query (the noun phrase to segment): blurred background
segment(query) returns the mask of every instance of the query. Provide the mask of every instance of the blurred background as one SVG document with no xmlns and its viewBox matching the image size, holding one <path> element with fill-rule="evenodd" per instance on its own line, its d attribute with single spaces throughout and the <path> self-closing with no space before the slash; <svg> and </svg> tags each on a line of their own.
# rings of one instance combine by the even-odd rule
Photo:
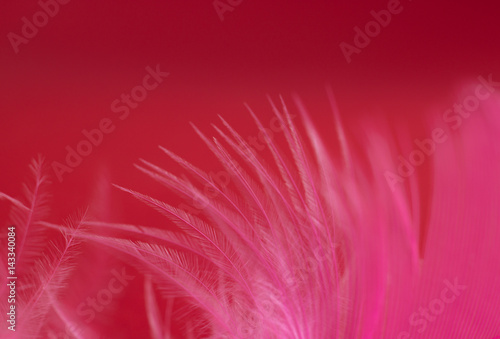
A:
<svg viewBox="0 0 500 339">
<path fill-rule="evenodd" d="M 266 95 L 278 101 L 280 95 L 292 105 L 292 95 L 296 93 L 302 98 L 324 135 L 332 134 L 333 124 L 325 90 L 326 85 L 333 87 L 343 119 L 353 122 L 364 117 L 403 121 L 418 128 L 424 113 L 453 103 L 453 92 L 461 82 L 492 73 L 494 79 L 500 79 L 500 52 L 498 20 L 500 5 L 496 2 L 406 0 L 398 1 L 275 1 L 237 0 L 175 1 L 171 0 L 121 1 L 73 0 L 66 2 L 30 1 L 1 1 L 0 43 L 0 191 L 15 196 L 19 195 L 22 183 L 28 176 L 28 163 L 39 153 L 45 157 L 50 173 L 54 174 L 53 162 L 64 164 L 69 148 L 75 149 L 85 137 L 81 130 L 96 130 L 103 119 L 109 119 L 115 128 L 70 172 L 63 173 L 61 181 L 54 177 L 52 219 L 56 222 L 93 201 L 98 203 L 96 208 L 103 218 L 148 224 L 156 222 L 149 209 L 102 183 L 109 181 L 161 197 L 172 198 L 132 166 L 141 157 L 168 168 L 171 164 L 156 146 L 161 145 L 210 170 L 220 169 L 190 126 L 191 121 L 211 135 L 210 123 L 219 123 L 217 115 L 221 115 L 245 136 L 256 135 L 258 131 L 244 106 L 248 104 L 264 122 L 269 121 L 272 113 Z M 148 66 L 154 69 L 158 66 L 161 71 L 169 73 L 125 119 L 110 107 L 113 102 L 142 83 Z M 347 61 L 340 47 L 343 42 L 355 46 L 355 27 L 362 29 L 373 19 L 372 11 L 387 10 L 389 5 L 399 8 L 388 23 Z M 30 38 L 23 37 L 24 16 L 30 23 L 46 3 L 57 4 L 58 10 L 52 7 L 54 17 L 35 17 L 42 22 L 36 33 L 25 28 Z M 8 209 L 2 203 L 0 217 L 5 221 Z"/>
</svg>

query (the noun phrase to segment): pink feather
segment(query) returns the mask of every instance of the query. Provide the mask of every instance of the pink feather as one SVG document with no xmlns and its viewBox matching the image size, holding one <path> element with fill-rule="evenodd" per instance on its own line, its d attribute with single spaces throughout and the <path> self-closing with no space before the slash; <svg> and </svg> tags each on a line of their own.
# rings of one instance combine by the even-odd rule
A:
<svg viewBox="0 0 500 339">
<path fill-rule="evenodd" d="M 397 338 L 420 333 L 426 321 L 426 334 L 436 338 L 440 332 L 454 333 L 454 337 L 473 337 L 493 328 L 480 326 L 480 317 L 498 322 L 498 315 L 491 311 L 498 299 L 481 297 L 481 292 L 463 297 L 435 322 L 415 317 L 420 301 L 439 296 L 439 291 L 457 277 L 469 286 L 486 286 L 498 283 L 499 261 L 492 256 L 494 239 L 499 240 L 497 204 L 498 200 L 498 147 L 489 139 L 499 130 L 498 119 L 486 108 L 459 136 L 450 134 L 451 141 L 434 154 L 434 200 L 423 202 L 419 196 L 419 183 L 415 176 L 393 193 L 384 176 L 384 170 L 393 166 L 398 153 L 392 142 L 385 141 L 384 126 L 365 124 L 359 137 L 364 143 L 364 153 L 354 151 L 342 124 L 332 95 L 329 91 L 341 155 L 340 162 L 323 142 L 303 104 L 297 98 L 297 105 L 307 134 L 300 133 L 283 101 L 280 110 L 271 102 L 276 118 L 282 123 L 286 149 L 271 139 L 255 114 L 250 112 L 266 139 L 273 162 L 269 164 L 263 155 L 259 154 L 221 117 L 226 132 L 214 126 L 222 140 L 210 139 L 195 126 L 196 132 L 218 159 L 231 179 L 230 185 L 219 186 L 207 173 L 161 146 L 164 152 L 193 176 L 198 185 L 178 177 L 147 161 L 137 166 L 145 174 L 183 196 L 203 202 L 203 215 L 194 215 L 143 194 L 119 187 L 172 220 L 186 236 L 179 239 L 179 233 L 154 229 L 140 232 L 155 235 L 146 242 L 126 242 L 112 244 L 125 252 L 136 251 L 133 255 L 160 286 L 192 305 L 192 329 L 185 331 L 206 337 L 297 338 Z M 484 151 L 469 155 L 475 161 L 467 165 L 456 163 L 452 146 L 458 142 L 462 153 L 476 143 Z M 457 214 L 468 209 L 457 210 L 452 220 L 438 221 L 446 205 L 457 206 L 469 200 L 470 213 L 459 218 Z M 432 210 L 426 237 L 422 237 L 418 216 L 424 207 Z M 483 308 L 482 315 L 471 314 L 457 305 L 479 305 L 479 301 L 489 306 Z M 156 308 L 149 321 L 157 338 L 160 327 Z M 472 164 L 483 163 L 484 176 L 474 177 Z M 469 251 L 441 250 L 439 243 L 455 248 L 458 243 Z M 490 213 L 479 225 L 474 225 L 473 218 L 480 213 Z M 476 279 L 463 266 L 484 267 L 475 272 Z M 490 118 L 490 133 L 484 133 L 485 128 L 478 125 Z M 472 252 L 481 257 L 481 261 L 468 264 Z M 153 309 L 151 294 L 147 294 L 148 308 Z M 449 180 L 463 183 L 458 191 Z M 471 202 L 467 195 L 473 191 L 476 197 Z M 461 319 L 461 325 L 452 325 L 453 319 Z M 473 317 L 476 321 L 466 321 L 463 317 Z M 359 166 L 367 159 L 370 166 Z M 213 194 L 206 197 L 207 187 Z"/>
<path fill-rule="evenodd" d="M 321 136 L 304 104 L 296 97 L 296 110 L 292 113 L 281 98 L 279 105 L 270 100 L 275 119 L 282 127 L 281 140 L 274 140 L 254 112 L 249 111 L 266 143 L 267 150 L 259 153 L 222 117 L 222 127 L 214 126 L 218 138 L 210 138 L 194 125 L 195 131 L 224 168 L 230 183 L 221 186 L 205 171 L 163 147 L 161 151 L 182 167 L 193 179 L 176 175 L 142 158 L 136 168 L 183 198 L 199 203 L 187 210 L 131 189 L 114 186 L 148 205 L 172 222 L 177 227 L 150 227 L 82 218 L 63 226 L 44 221 L 43 175 L 40 161 L 32 165 L 36 181 L 25 202 L 4 194 L 0 197 L 13 205 L 15 222 L 19 227 L 24 261 L 33 283 L 23 300 L 26 318 L 25 332 L 32 336 L 44 333 L 48 336 L 65 327 L 73 337 L 98 337 L 76 319 L 66 315 L 67 305 L 58 298 L 71 271 L 75 245 L 86 240 L 109 249 L 131 262 L 144 277 L 144 305 L 151 338 L 176 338 L 179 334 L 171 328 L 182 323 L 181 338 L 489 338 L 500 333 L 500 256 L 498 250 L 500 239 L 500 194 L 499 98 L 491 96 L 460 129 L 449 127 L 440 116 L 432 116 L 420 140 L 431 140 L 439 127 L 443 142 L 434 142 L 433 150 L 418 148 L 426 165 L 415 165 L 414 173 L 403 177 L 398 170 L 398 159 L 419 154 L 409 137 L 393 135 L 391 128 L 401 133 L 403 126 L 366 119 L 354 127 L 342 123 L 332 92 L 328 90 L 336 141 L 331 145 Z M 37 258 L 35 249 L 42 239 L 34 235 L 48 229 L 57 230 L 66 235 L 65 241 Z"/>
</svg>

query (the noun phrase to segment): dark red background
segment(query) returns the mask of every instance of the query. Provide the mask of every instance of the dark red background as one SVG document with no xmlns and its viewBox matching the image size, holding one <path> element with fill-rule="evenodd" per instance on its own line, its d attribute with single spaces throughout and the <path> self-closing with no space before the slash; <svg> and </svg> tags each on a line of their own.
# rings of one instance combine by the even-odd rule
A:
<svg viewBox="0 0 500 339">
<path fill-rule="evenodd" d="M 211 170 L 219 169 L 187 122 L 191 121 L 210 132 L 209 123 L 218 122 L 217 114 L 221 114 L 244 135 L 255 135 L 257 131 L 243 105 L 246 101 L 265 122 L 272 115 L 265 95 L 269 94 L 276 100 L 281 93 L 289 102 L 294 91 L 302 97 L 327 135 L 333 128 L 324 88 L 326 84 L 332 85 L 345 120 L 361 115 L 387 115 L 417 122 L 424 112 L 448 98 L 457 82 L 489 73 L 500 74 L 500 30 L 498 26 L 499 5 L 495 2 L 414 0 L 401 2 L 404 10 L 348 64 L 338 45 L 344 41 L 352 44 L 355 26 L 363 27 L 371 18 L 370 11 L 386 9 L 388 1 L 244 1 L 220 21 L 211 1 L 119 1 L 73 0 L 61 6 L 58 14 L 15 54 L 7 38 L 9 32 L 20 34 L 23 15 L 29 18 L 40 9 L 37 1 L 2 1 L 0 31 L 0 190 L 15 196 L 19 194 L 30 159 L 40 153 L 46 157 L 48 165 L 53 161 L 64 161 L 67 145 L 74 147 L 83 138 L 81 130 L 96 128 L 102 118 L 108 117 L 116 123 L 116 129 L 70 174 L 66 174 L 62 183 L 55 181 L 53 189 L 55 222 L 99 196 L 111 219 L 145 223 L 157 221 L 148 208 L 143 208 L 123 194 L 111 189 L 112 202 L 106 206 L 99 180 L 107 180 L 158 196 L 163 191 L 132 167 L 139 157 L 147 159 L 167 167 L 171 164 L 156 147 L 160 144 Z M 110 107 L 112 101 L 142 82 L 146 66 L 156 66 L 171 74 L 126 120 L 120 121 Z M 7 209 L 3 203 L 0 217 L 5 218 Z M 132 207 L 134 212 L 124 209 L 124 205 Z"/>
<path fill-rule="evenodd" d="M 417 115 L 448 94 L 457 80 L 498 71 L 500 53 L 497 3 L 493 2 L 402 1 L 403 11 L 358 55 L 348 64 L 340 51 L 339 42 L 353 43 L 354 26 L 362 26 L 371 19 L 370 11 L 387 8 L 387 1 L 358 2 L 334 1 L 292 2 L 244 1 L 220 21 L 211 1 L 185 2 L 173 1 L 111 2 L 74 0 L 61 7 L 58 14 L 15 54 L 7 38 L 8 31 L 20 34 L 23 16 L 30 18 L 40 8 L 36 1 L 2 1 L 0 72 L 1 156 L 2 190 L 15 193 L 29 160 L 38 153 L 44 154 L 49 162 L 64 159 L 66 145 L 76 145 L 82 138 L 81 130 L 95 128 L 104 116 L 116 120 L 117 114 L 110 111 L 110 103 L 142 81 L 146 67 L 158 64 L 171 75 L 126 120 L 117 125 L 117 130 L 108 136 L 58 188 L 68 192 L 77 189 L 84 196 L 87 181 L 100 166 L 106 166 L 113 177 L 130 182 L 137 176 L 131 165 L 138 157 L 157 157 L 156 145 L 160 144 L 196 158 L 208 153 L 198 151 L 198 140 L 194 140 L 188 120 L 204 126 L 217 121 L 216 114 L 223 114 L 232 124 L 256 134 L 242 103 L 247 102 L 262 116 L 270 115 L 265 96 L 283 94 L 287 99 L 292 92 L 300 94 L 318 118 L 330 122 L 323 85 L 331 83 L 345 117 L 356 113 L 373 114 L 382 111 L 410 117 Z"/>
</svg>

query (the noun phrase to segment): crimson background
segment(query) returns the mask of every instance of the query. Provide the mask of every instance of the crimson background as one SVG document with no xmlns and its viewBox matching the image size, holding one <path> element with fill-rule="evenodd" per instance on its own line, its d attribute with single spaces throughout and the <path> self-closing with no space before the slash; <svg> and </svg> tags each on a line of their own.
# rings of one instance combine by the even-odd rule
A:
<svg viewBox="0 0 500 339">
<path fill-rule="evenodd" d="M 103 117 L 112 118 L 117 128 L 70 174 L 65 174 L 63 182 L 54 181 L 53 192 L 54 206 L 52 220 L 57 221 L 97 198 L 110 219 L 146 224 L 160 222 L 154 213 L 113 189 L 103 189 L 99 183 L 106 180 L 161 197 L 173 198 L 131 166 L 141 157 L 168 167 L 172 165 L 156 147 L 160 144 L 209 169 L 220 169 L 187 123 L 191 121 L 210 132 L 209 124 L 218 120 L 217 114 L 221 114 L 244 135 L 256 135 L 257 131 L 243 105 L 246 101 L 265 122 L 272 115 L 265 95 L 270 95 L 276 100 L 281 93 L 287 101 L 295 91 L 302 97 L 326 136 L 333 130 L 324 88 L 327 83 L 334 88 L 344 120 L 356 119 L 362 116 L 385 116 L 417 124 L 423 113 L 451 95 L 454 85 L 463 80 L 491 73 L 500 75 L 500 31 L 498 24 L 499 5 L 493 1 L 401 1 L 403 9 L 359 55 L 354 54 L 352 62 L 347 63 L 338 45 L 343 41 L 352 44 L 355 26 L 363 27 L 371 18 L 370 11 L 385 9 L 388 1 L 273 1 L 245 0 L 220 20 L 211 1 L 179 1 L 171 0 L 121 1 L 73 0 L 61 7 L 59 13 L 15 54 L 7 38 L 9 32 L 20 34 L 23 15 L 29 18 L 40 9 L 37 1 L 11 1 L 1 0 L 0 45 L 0 191 L 16 196 L 20 193 L 20 183 L 28 177 L 27 164 L 38 152 L 45 156 L 49 165 L 53 161 L 64 161 L 67 145 L 74 147 L 83 138 L 81 130 L 96 128 Z M 147 66 L 157 65 L 171 74 L 126 120 L 120 121 L 110 109 L 111 102 L 141 82 Z M 2 203 L 0 210 L 2 221 L 7 217 L 7 207 Z M 116 323 L 124 322 L 127 316 L 115 314 Z"/>
</svg>

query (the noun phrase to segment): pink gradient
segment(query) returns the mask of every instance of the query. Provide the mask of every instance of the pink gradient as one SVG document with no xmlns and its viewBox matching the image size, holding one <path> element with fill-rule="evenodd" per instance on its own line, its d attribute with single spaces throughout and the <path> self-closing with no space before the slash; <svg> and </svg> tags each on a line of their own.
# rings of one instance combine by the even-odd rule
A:
<svg viewBox="0 0 500 339">
<path fill-rule="evenodd" d="M 183 319 L 201 319 L 206 315 L 195 306 L 190 314 L 185 308 L 191 301 L 171 298 L 180 292 L 176 289 L 158 289 L 159 283 L 138 268 L 136 261 L 114 249 L 94 241 L 97 233 L 109 242 L 115 237 L 153 241 L 130 225 L 140 225 L 150 229 L 176 230 L 178 226 L 111 185 L 115 184 L 150 196 L 201 217 L 199 197 L 180 197 L 140 172 L 133 164 L 148 167 L 141 158 L 184 179 L 185 169 L 167 158 L 160 145 L 199 167 L 219 186 L 226 182 L 225 169 L 189 125 L 192 121 L 207 137 L 227 142 L 210 124 L 225 128 L 218 114 L 247 142 L 260 146 L 258 126 L 245 106 L 245 102 L 267 130 L 272 130 L 274 113 L 267 96 L 278 104 L 282 95 L 303 142 L 314 190 L 303 192 L 304 197 L 325 196 L 321 203 L 335 210 L 342 222 L 329 220 L 330 229 L 343 228 L 346 248 L 334 247 L 338 267 L 322 262 L 327 273 L 320 279 L 345 277 L 344 285 L 333 283 L 313 296 L 292 295 L 298 302 L 314 304 L 332 298 L 319 313 L 302 313 L 291 307 L 296 331 L 279 333 L 279 325 L 272 330 L 276 337 L 377 338 L 413 338 L 492 338 L 500 334 L 500 279 L 498 219 L 498 116 L 499 106 L 496 82 L 500 80 L 497 2 L 426 2 L 417 0 L 348 2 L 222 1 L 234 5 L 220 17 L 212 2 L 181 2 L 148 0 L 144 2 L 42 0 L 1 3 L 3 19 L 0 23 L 0 183 L 1 263 L 7 263 L 6 246 L 14 208 L 22 215 L 14 220 L 21 235 L 32 227 L 45 237 L 28 236 L 34 257 L 47 259 L 38 271 L 31 271 L 35 260 L 20 266 L 26 291 L 18 292 L 28 303 L 57 261 L 57 251 L 65 247 L 64 238 L 55 228 L 73 226 L 86 210 L 90 223 L 58 296 L 42 294 L 44 305 L 50 305 L 46 320 L 26 330 L 44 330 L 43 338 L 51 338 L 48 329 L 58 329 L 54 337 L 117 338 L 159 337 L 170 327 L 174 338 L 186 336 L 186 327 L 199 328 Z M 28 167 L 40 153 L 45 159 L 42 173 L 51 179 L 45 190 L 49 209 L 30 224 L 23 212 L 33 198 L 24 194 L 22 183 L 32 183 L 34 177 Z M 339 44 L 355 44 L 357 28 L 366 33 L 365 25 L 392 7 L 391 18 L 348 63 Z M 88 322 L 88 299 L 106 295 L 115 273 L 123 269 L 135 278 Z M 12 34 L 23 35 L 24 16 L 29 21 L 49 3 L 58 8 L 32 36 L 14 48 L 11 41 Z M 258 156 L 267 164 L 251 177 L 255 183 L 268 169 L 279 191 L 286 187 L 270 150 L 258 150 Z M 480 95 L 490 90 L 478 79 L 491 77 L 493 91 L 471 112 L 459 112 L 454 108 L 483 85 Z M 124 95 L 141 95 L 141 85 L 147 96 L 125 115 L 111 106 Z M 291 165 L 296 164 L 284 133 L 273 131 L 273 140 Z M 91 145 L 91 151 L 72 166 L 67 163 L 68 149 L 76 150 L 79 145 Z M 397 168 L 412 157 L 417 163 L 420 152 L 423 160 L 406 177 Z M 299 240 L 331 239 L 323 227 Z M 158 66 L 169 75 L 157 80 L 155 89 L 151 78 L 144 80 Z M 456 281 L 467 288 L 452 295 L 441 292 Z M 426 317 L 419 311 L 440 306 L 443 301 L 443 312 Z M 59 328 L 70 323 L 80 324 L 84 332 Z M 55 162 L 71 169 L 58 177 Z M 25 321 L 44 319 L 37 312 L 25 316 Z M 179 311 L 166 326 L 163 314 Z M 2 314 L 9 303 L 2 293 L 0 303 Z M 387 170 L 400 178 L 388 183 Z M 247 209 L 246 196 L 235 203 Z M 323 182 L 318 173 L 329 172 Z M 287 202 L 296 199 L 281 193 Z M 332 92 L 336 101 L 332 114 Z M 235 138 L 226 128 L 225 136 Z"/>
</svg>

